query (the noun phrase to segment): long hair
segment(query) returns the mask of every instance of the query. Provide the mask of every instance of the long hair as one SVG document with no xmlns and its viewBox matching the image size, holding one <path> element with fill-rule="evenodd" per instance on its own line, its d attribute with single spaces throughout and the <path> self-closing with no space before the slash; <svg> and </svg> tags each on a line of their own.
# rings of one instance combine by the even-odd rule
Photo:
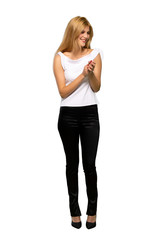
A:
<svg viewBox="0 0 160 240">
<path fill-rule="evenodd" d="M 90 33 L 89 38 L 89 39 L 86 43 L 85 47 L 83 48 L 91 48 L 90 46 L 93 35 L 93 29 L 91 25 L 88 20 L 84 17 L 77 16 L 77 17 L 72 18 L 69 22 L 65 30 L 62 42 L 61 43 L 55 54 L 57 54 L 60 50 L 62 53 L 66 51 L 69 52 L 73 50 L 73 49 L 76 50 L 79 48 L 77 40 L 83 29 L 87 26 L 89 26 Z"/>
</svg>

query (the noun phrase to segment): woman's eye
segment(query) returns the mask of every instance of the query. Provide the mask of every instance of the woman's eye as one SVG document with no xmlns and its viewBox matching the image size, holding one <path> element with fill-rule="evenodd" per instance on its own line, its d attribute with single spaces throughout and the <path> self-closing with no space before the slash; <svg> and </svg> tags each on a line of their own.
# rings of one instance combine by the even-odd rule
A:
<svg viewBox="0 0 160 240">
<path fill-rule="evenodd" d="M 81 34 L 84 34 L 85 32 L 86 31 L 82 31 Z M 90 32 L 87 32 L 87 34 L 90 34 Z"/>
</svg>

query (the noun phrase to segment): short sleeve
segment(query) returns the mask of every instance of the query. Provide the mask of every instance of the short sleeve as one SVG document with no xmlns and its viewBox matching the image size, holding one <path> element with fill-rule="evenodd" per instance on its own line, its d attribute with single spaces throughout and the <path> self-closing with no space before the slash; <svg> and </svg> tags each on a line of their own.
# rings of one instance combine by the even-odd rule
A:
<svg viewBox="0 0 160 240">
<path fill-rule="evenodd" d="M 102 49 L 98 49 L 99 52 L 102 60 L 103 60 L 104 56 Z"/>
<path fill-rule="evenodd" d="M 65 70 L 65 68 L 64 57 L 62 53 L 63 52 L 58 52 L 57 54 L 61 56 L 61 64 L 64 70 Z"/>
<path fill-rule="evenodd" d="M 104 55 L 102 49 L 98 48 L 95 48 L 93 54 L 93 58 L 94 58 L 100 53 L 101 58 L 103 61 Z"/>
</svg>

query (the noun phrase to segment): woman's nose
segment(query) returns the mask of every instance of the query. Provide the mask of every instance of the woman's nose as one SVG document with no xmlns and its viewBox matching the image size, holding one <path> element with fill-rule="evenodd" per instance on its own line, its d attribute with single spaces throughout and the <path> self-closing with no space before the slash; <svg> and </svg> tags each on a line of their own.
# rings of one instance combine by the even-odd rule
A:
<svg viewBox="0 0 160 240">
<path fill-rule="evenodd" d="M 88 34 L 86 33 L 84 33 L 84 37 L 87 38 L 88 38 Z"/>
</svg>

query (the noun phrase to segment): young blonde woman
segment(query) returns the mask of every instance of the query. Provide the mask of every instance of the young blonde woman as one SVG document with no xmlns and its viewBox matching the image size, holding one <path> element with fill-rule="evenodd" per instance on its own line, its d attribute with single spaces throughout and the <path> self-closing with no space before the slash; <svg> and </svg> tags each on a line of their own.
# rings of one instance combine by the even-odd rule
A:
<svg viewBox="0 0 160 240">
<path fill-rule="evenodd" d="M 91 49 L 90 45 L 93 35 L 93 29 L 88 20 L 84 17 L 77 16 L 69 21 L 65 31 L 63 39 L 54 57 L 53 65 L 53 69 L 58 88 L 61 98 L 61 102 L 58 123 L 58 129 L 63 145 L 66 157 L 66 175 L 69 198 L 70 213 L 72 218 L 71 225 L 76 228 L 80 228 L 82 224 L 80 219 L 81 213 L 78 201 L 78 176 L 79 154 L 79 139 L 81 143 L 83 168 L 85 176 L 88 200 L 86 228 L 90 229 L 96 227 L 97 199 L 98 195 L 97 186 L 97 175 L 95 163 L 99 137 L 99 128 L 100 130 L 96 93 L 100 90 L 101 82 L 101 70 L 102 66 L 100 49 Z"/>
</svg>

